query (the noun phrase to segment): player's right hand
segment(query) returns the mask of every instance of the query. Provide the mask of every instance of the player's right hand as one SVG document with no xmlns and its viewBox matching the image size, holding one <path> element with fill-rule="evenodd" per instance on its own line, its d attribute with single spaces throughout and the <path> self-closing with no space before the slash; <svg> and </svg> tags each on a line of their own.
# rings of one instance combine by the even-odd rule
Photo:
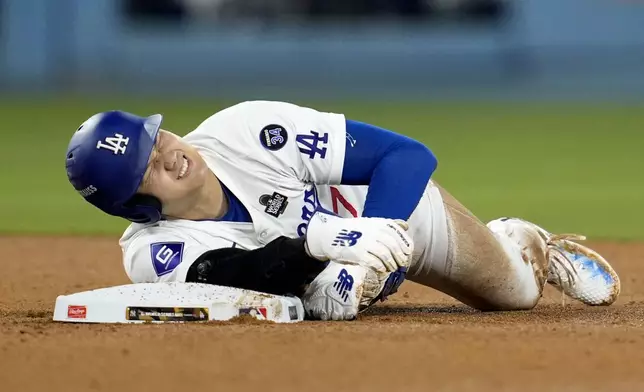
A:
<svg viewBox="0 0 644 392">
<path fill-rule="evenodd" d="M 405 221 L 380 218 L 343 218 L 317 210 L 308 224 L 306 238 L 307 250 L 311 256 L 322 261 L 331 260 L 343 264 L 361 265 L 380 273 L 397 271 L 400 267 L 409 268 L 413 251 L 413 241 L 406 231 L 408 227 Z"/>
</svg>

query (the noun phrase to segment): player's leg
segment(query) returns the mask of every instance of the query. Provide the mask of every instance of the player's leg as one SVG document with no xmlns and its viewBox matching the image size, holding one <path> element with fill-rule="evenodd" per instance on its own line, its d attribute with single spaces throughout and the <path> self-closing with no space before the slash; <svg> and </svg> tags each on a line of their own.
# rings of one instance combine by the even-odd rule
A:
<svg viewBox="0 0 644 392">
<path fill-rule="evenodd" d="M 529 309 L 535 306 L 539 299 L 546 281 L 548 262 L 546 255 L 546 243 L 535 230 L 518 230 L 509 236 L 502 228 L 495 228 L 497 232 L 491 230 L 448 192 L 437 184 L 442 196 L 446 214 L 448 251 L 446 264 L 433 264 L 431 268 L 411 268 L 408 279 L 439 290 L 472 307 L 483 310 L 506 310 Z"/>
<path fill-rule="evenodd" d="M 435 235 L 436 241 L 449 243 L 446 264 L 438 263 L 433 260 L 422 260 L 414 264 L 407 275 L 408 279 L 441 291 L 473 307 L 483 310 L 502 310 L 529 309 L 535 306 L 545 285 L 547 264 L 545 242 L 535 230 L 518 230 L 512 238 L 503 232 L 495 233 L 479 220 L 466 208 L 442 188 L 438 187 L 443 200 L 437 208 L 444 209 L 447 220 L 447 232 Z M 357 266 L 343 266 L 335 263 L 331 263 L 312 283 L 302 299 L 308 316 L 315 319 L 349 320 L 356 317 L 366 286 L 379 288 L 381 282 L 370 279 L 364 268 Z M 516 234 L 524 231 L 526 235 L 519 238 Z"/>
<path fill-rule="evenodd" d="M 569 296 L 589 305 L 606 305 L 614 302 L 620 291 L 620 281 L 612 267 L 598 254 L 590 249 L 569 240 L 580 236 L 554 235 L 531 223 L 517 218 L 505 218 L 494 220 L 485 225 L 443 188 L 439 187 L 445 209 L 447 228 L 448 257 L 445 264 L 435 264 L 430 260 L 423 260 L 432 268 L 423 268 L 422 261 L 411 270 L 408 279 L 435 288 L 469 305 L 482 310 L 509 310 L 530 309 L 536 305 L 547 281 Z"/>
<path fill-rule="evenodd" d="M 515 218 L 504 218 L 495 220 L 485 225 L 447 191 L 436 184 L 443 201 L 435 207 L 444 212 L 447 222 L 445 229 L 432 234 L 433 239 L 447 246 L 446 262 L 432 259 L 428 256 L 412 265 L 406 277 L 410 280 L 437 289 L 475 308 L 482 310 L 516 310 L 531 309 L 537 304 L 546 282 L 556 285 L 569 296 L 588 304 L 610 304 L 616 299 L 620 289 L 619 279 L 608 263 L 592 250 L 551 234 L 531 223 Z M 349 320 L 355 317 L 364 299 L 375 298 L 382 289 L 384 281 L 359 266 L 345 266 L 330 262 L 325 271 L 316 278 L 302 298 L 309 317 L 317 319 Z"/>
</svg>

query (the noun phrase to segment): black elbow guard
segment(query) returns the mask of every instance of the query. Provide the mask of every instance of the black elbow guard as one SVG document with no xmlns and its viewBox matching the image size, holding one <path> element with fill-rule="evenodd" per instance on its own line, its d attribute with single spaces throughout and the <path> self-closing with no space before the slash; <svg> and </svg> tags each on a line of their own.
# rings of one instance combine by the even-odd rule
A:
<svg viewBox="0 0 644 392">
<path fill-rule="evenodd" d="M 310 257 L 306 253 L 304 246 L 304 238 L 293 239 L 285 237 L 279 237 L 265 246 L 251 251 L 234 248 L 226 248 L 209 251 L 200 256 L 189 269 L 186 280 L 188 282 L 206 283 L 258 291 L 278 295 L 290 295 L 301 296 L 310 282 L 326 267 L 326 263 Z"/>
</svg>

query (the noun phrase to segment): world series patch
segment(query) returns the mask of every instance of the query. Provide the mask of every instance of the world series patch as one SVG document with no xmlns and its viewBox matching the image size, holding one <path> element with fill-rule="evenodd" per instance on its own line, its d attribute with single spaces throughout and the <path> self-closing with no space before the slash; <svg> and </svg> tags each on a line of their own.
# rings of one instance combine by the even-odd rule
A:
<svg viewBox="0 0 644 392">
<path fill-rule="evenodd" d="M 288 134 L 284 127 L 274 124 L 272 124 L 265 127 L 261 130 L 259 138 L 262 145 L 269 150 L 276 151 L 280 149 L 287 143 L 288 139 Z"/>
<path fill-rule="evenodd" d="M 268 214 L 272 216 L 277 217 L 284 212 L 288 204 L 287 197 L 276 192 L 271 195 L 265 194 L 260 197 L 259 202 L 262 205 L 266 206 L 264 211 Z"/>
</svg>

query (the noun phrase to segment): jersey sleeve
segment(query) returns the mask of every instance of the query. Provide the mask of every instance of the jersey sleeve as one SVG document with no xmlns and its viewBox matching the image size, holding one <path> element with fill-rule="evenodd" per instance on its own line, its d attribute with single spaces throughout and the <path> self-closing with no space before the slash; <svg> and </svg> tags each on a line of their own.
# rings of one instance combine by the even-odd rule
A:
<svg viewBox="0 0 644 392">
<path fill-rule="evenodd" d="M 224 147 L 231 150 L 231 155 L 257 160 L 264 166 L 288 176 L 295 176 L 301 181 L 319 184 L 340 184 L 343 172 L 346 138 L 346 128 L 345 115 L 325 112 L 284 102 L 260 101 L 249 101 L 231 107 L 213 116 L 214 123 L 206 128 L 214 133 Z"/>
<path fill-rule="evenodd" d="M 230 247 L 231 243 L 222 239 L 220 246 L 212 246 L 218 244 L 211 244 L 207 246 L 182 233 L 178 230 L 158 228 L 145 229 L 145 233 L 141 233 L 121 242 L 125 272 L 133 283 L 184 282 L 190 266 L 204 253 L 212 249 Z"/>
</svg>

